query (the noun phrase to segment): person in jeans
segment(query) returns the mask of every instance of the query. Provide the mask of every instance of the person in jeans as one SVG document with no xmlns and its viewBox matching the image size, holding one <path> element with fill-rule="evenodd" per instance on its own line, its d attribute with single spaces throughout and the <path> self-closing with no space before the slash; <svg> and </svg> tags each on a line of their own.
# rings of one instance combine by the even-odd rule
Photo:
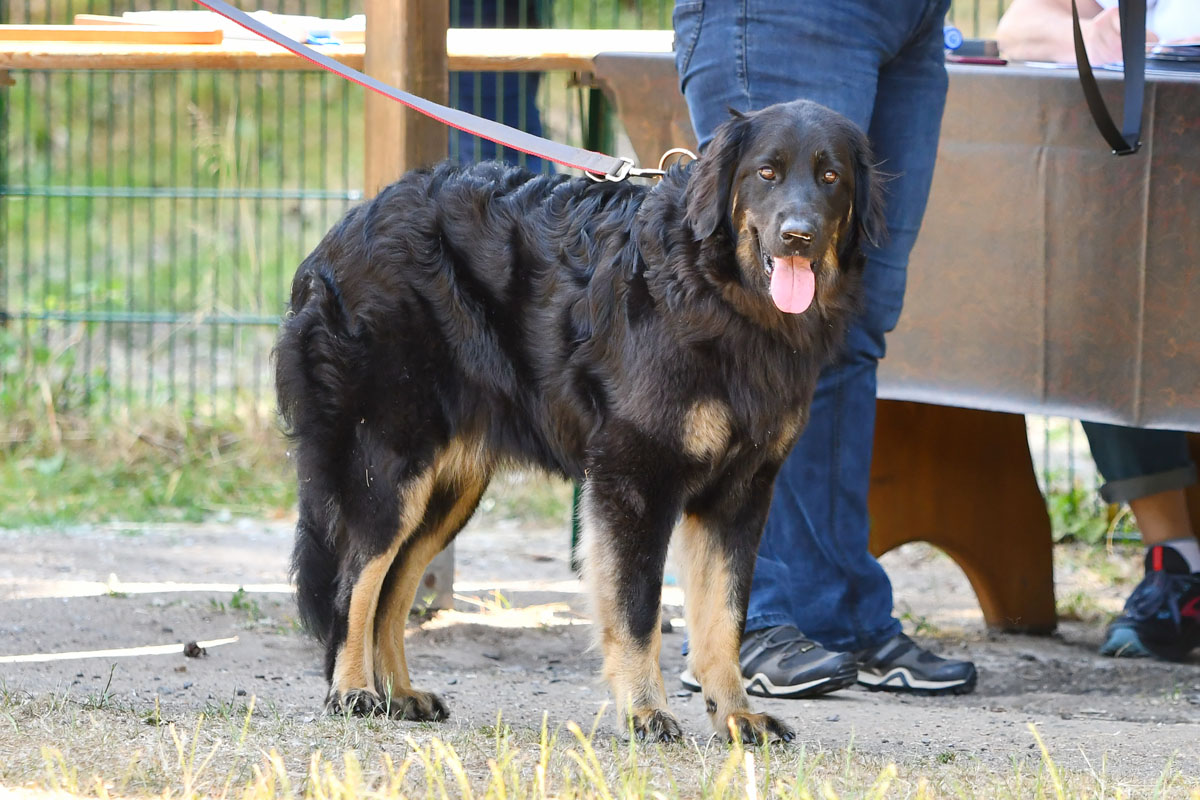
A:
<svg viewBox="0 0 1200 800">
<path fill-rule="evenodd" d="M 973 663 L 939 658 L 906 637 L 893 613 L 892 588 L 883 568 L 868 552 L 867 495 L 874 430 L 877 363 L 885 354 L 885 334 L 896 326 L 902 306 L 908 258 L 922 220 L 933 172 L 948 80 L 944 66 L 943 22 L 950 0 L 678 0 L 674 9 L 675 55 L 681 86 L 702 149 L 732 108 L 743 112 L 805 97 L 842 113 L 868 133 L 880 169 L 890 176 L 886 194 L 887 240 L 867 252 L 862 315 L 849 330 L 840 360 L 826 367 L 818 382 L 807 426 L 781 470 L 757 560 L 740 656 L 749 693 L 794 698 L 827 692 L 859 682 L 872 688 L 935 693 L 972 691 L 977 679 Z M 700 689 L 687 672 L 681 677 L 686 688 Z"/>
</svg>

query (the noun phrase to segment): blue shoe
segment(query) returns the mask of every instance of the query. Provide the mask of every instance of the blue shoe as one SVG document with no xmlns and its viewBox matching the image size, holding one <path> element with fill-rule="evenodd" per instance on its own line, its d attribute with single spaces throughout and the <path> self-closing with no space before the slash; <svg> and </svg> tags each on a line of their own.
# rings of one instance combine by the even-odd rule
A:
<svg viewBox="0 0 1200 800">
<path fill-rule="evenodd" d="M 1099 649 L 1100 654 L 1116 658 L 1146 658 L 1152 655 L 1141 642 L 1136 631 L 1134 620 L 1122 614 L 1109 624 L 1106 634 L 1106 639 Z"/>
</svg>

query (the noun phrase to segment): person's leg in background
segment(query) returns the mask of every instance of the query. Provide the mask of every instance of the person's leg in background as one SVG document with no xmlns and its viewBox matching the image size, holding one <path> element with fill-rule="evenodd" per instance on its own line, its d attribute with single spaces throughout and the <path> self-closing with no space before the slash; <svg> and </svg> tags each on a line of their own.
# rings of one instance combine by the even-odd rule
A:
<svg viewBox="0 0 1200 800">
<path fill-rule="evenodd" d="M 1184 490 L 1197 482 L 1197 471 L 1189 453 L 1185 434 L 1181 432 L 1133 428 L 1084 421 L 1083 425 L 1095 463 L 1106 482 L 1100 491 L 1108 503 L 1129 503 L 1146 547 L 1145 562 L 1146 576 L 1130 596 L 1121 615 L 1109 625 L 1100 653 L 1116 657 L 1142 657 L 1153 655 L 1171 659 L 1183 658 L 1200 643 L 1200 542 L 1192 526 Z"/>
<path fill-rule="evenodd" d="M 888 577 L 868 550 L 867 492 L 873 436 L 876 364 L 884 353 L 884 335 L 896 325 L 902 303 L 908 254 L 916 238 L 931 181 L 947 81 L 942 58 L 942 23 L 947 3 L 938 0 L 862 1 L 842 3 L 708 0 L 703 3 L 679 2 L 674 16 L 680 81 L 702 147 L 731 107 L 744 111 L 799 98 L 814 100 L 838 111 L 869 132 L 883 171 L 893 176 L 887 191 L 888 242 L 870 252 L 866 271 L 864 316 L 850 329 L 841 359 L 821 374 L 806 430 L 781 471 L 758 558 L 747 617 L 742 664 L 752 692 L 777 696 L 803 696 L 849 685 L 855 675 L 883 688 L 968 689 L 975 684 L 975 669 L 967 662 L 946 662 L 923 651 L 900 633 Z M 867 665 L 859 670 L 857 659 L 828 650 L 855 651 Z M 800 633 L 800 627 L 824 649 Z"/>
<path fill-rule="evenodd" d="M 542 135 L 541 119 L 536 100 L 541 73 L 521 72 L 452 72 L 450 78 L 450 104 L 454 107 L 536 135 Z M 540 26 L 538 0 L 451 0 L 451 26 L 467 28 L 512 28 Z M 536 172 L 546 171 L 550 166 L 543 159 L 500 146 L 461 130 L 451 129 L 450 157 L 463 164 L 498 158 Z"/>
</svg>

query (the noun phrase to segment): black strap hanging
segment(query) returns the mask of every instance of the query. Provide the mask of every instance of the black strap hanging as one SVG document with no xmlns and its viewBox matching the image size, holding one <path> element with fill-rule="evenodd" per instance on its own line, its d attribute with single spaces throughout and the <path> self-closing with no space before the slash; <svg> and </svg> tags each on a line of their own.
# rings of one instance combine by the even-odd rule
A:
<svg viewBox="0 0 1200 800">
<path fill-rule="evenodd" d="M 1079 76 L 1087 103 L 1098 128 L 1116 155 L 1129 155 L 1137 152 L 1140 147 L 1141 118 L 1144 101 L 1145 64 L 1146 0 L 1119 0 L 1119 13 L 1122 45 L 1124 80 L 1123 129 L 1119 131 L 1106 106 L 1093 73 L 1083 40 L 1076 0 L 1072 0 L 1075 50 Z"/>
</svg>

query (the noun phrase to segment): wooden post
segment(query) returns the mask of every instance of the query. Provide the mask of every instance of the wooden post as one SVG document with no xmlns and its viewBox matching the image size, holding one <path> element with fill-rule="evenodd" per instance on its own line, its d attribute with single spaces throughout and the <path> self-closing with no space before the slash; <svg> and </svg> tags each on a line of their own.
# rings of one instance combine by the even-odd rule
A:
<svg viewBox="0 0 1200 800">
<path fill-rule="evenodd" d="M 448 95 L 448 73 L 446 49 L 446 34 L 449 22 L 449 0 L 364 0 L 367 20 L 364 70 L 373 77 L 437 103 L 446 104 Z M 448 132 L 445 126 L 374 92 L 367 91 L 365 101 L 365 196 L 370 197 L 411 169 L 435 163 L 447 156 Z"/>
<path fill-rule="evenodd" d="M 437 103 L 446 104 L 448 100 L 448 68 L 446 38 L 449 21 L 449 0 L 365 0 L 366 27 L 364 71 L 382 81 Z M 448 131 L 444 125 L 375 92 L 366 91 L 365 103 L 364 196 L 369 198 L 413 168 L 433 164 L 447 157 Z M 417 606 L 443 610 L 453 606 L 454 553 L 451 544 L 432 561 L 422 580 L 416 599 Z"/>
</svg>

